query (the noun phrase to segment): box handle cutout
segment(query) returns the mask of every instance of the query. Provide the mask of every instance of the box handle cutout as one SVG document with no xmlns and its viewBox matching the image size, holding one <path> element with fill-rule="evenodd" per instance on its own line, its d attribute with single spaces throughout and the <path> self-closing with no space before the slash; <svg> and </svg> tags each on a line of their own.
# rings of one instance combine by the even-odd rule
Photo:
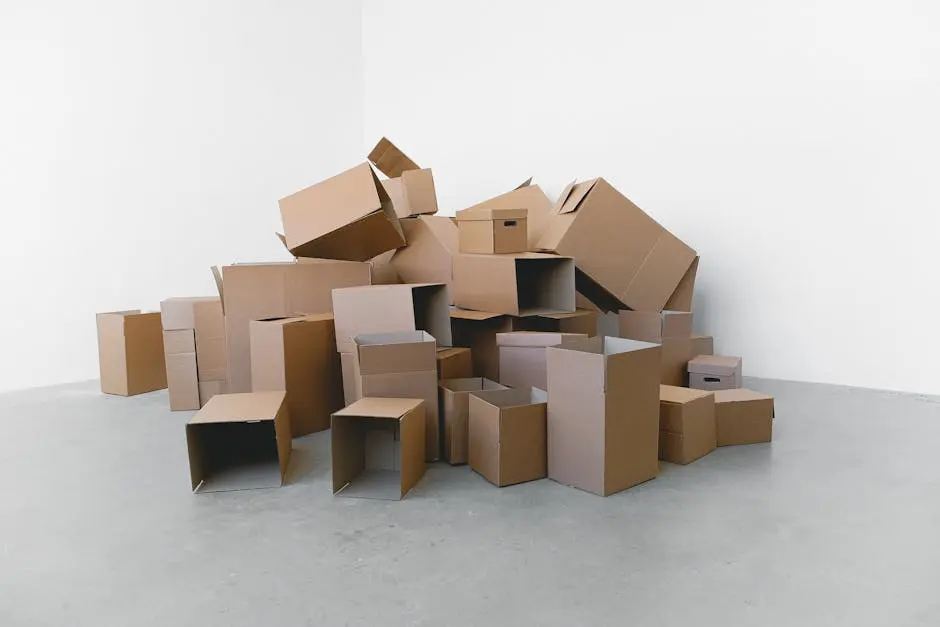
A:
<svg viewBox="0 0 940 627">
<path fill-rule="evenodd" d="M 713 383 L 718 383 L 721 381 L 720 378 L 714 377 L 709 377 L 707 376 L 703 378 L 704 382 Z"/>
<path fill-rule="evenodd" d="M 508 221 L 503 221 L 503 226 L 506 227 L 513 227 L 517 226 L 517 221 L 513 220 L 506 220 Z"/>
</svg>

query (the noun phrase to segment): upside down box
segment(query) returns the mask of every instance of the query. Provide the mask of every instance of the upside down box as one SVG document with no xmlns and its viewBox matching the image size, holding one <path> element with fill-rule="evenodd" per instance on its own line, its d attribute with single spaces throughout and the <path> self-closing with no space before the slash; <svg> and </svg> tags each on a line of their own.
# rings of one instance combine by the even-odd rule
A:
<svg viewBox="0 0 940 627">
<path fill-rule="evenodd" d="M 440 383 L 440 402 L 442 414 L 443 440 L 443 458 L 452 465 L 467 463 L 468 459 L 468 438 L 469 396 L 475 392 L 482 391 L 507 389 L 506 386 L 482 377 L 447 379 Z"/>
<path fill-rule="evenodd" d="M 128 396 L 167 388 L 167 377 L 160 312 L 142 313 L 138 310 L 98 313 L 96 318 L 101 392 L 109 394 Z"/>
<path fill-rule="evenodd" d="M 454 304 L 459 308 L 520 316 L 560 313 L 573 313 L 575 309 L 575 287 L 574 260 L 569 257 L 531 253 L 495 255 L 461 253 L 454 258 Z"/>
</svg>

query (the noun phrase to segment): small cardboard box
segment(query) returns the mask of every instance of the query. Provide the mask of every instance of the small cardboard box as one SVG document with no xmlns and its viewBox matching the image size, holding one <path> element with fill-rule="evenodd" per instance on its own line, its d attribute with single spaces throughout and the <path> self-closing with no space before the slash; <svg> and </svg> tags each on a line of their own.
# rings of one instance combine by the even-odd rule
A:
<svg viewBox="0 0 940 627">
<path fill-rule="evenodd" d="M 449 294 L 446 286 L 441 284 L 402 284 L 334 289 L 332 297 L 338 352 L 349 352 L 353 351 L 353 337 L 363 334 L 425 331 L 432 335 L 441 346 L 451 346 L 452 337 L 449 313 Z"/>
<path fill-rule="evenodd" d="M 452 465 L 468 463 L 468 431 L 469 397 L 472 392 L 495 390 L 504 390 L 509 388 L 498 383 L 482 377 L 447 379 L 440 383 L 440 399 L 442 418 L 443 444 L 443 458 Z"/>
<path fill-rule="evenodd" d="M 456 219 L 459 232 L 459 253 L 500 254 L 527 252 L 527 234 L 526 209 L 471 208 L 456 212 Z"/>
<path fill-rule="evenodd" d="M 298 257 L 367 261 L 386 251 L 405 246 L 405 239 L 391 200 L 368 163 L 364 163 L 279 200 L 286 244 L 292 254 Z"/>
<path fill-rule="evenodd" d="M 425 471 L 425 412 L 424 401 L 420 399 L 366 397 L 332 415 L 332 479 L 334 495 L 362 498 L 400 500 L 421 478 Z"/>
<path fill-rule="evenodd" d="M 197 361 L 198 380 L 202 382 L 223 381 L 227 380 L 227 364 L 225 344 L 225 323 L 220 299 L 216 299 L 194 303 L 193 311 L 194 315 L 195 349 Z"/>
<path fill-rule="evenodd" d="M 442 216 L 420 216 L 415 218 L 402 219 L 401 223 L 409 246 L 397 250 L 392 258 L 391 263 L 403 282 L 412 284 L 427 283 L 445 283 L 452 300 L 453 258 L 458 251 L 458 228 L 451 218 Z"/>
<path fill-rule="evenodd" d="M 340 359 L 334 349 L 335 345 L 333 317 L 330 313 L 306 316 L 270 319 L 250 322 L 250 333 L 252 391 L 285 390 L 290 417 L 292 437 L 298 437 L 330 428 L 331 414 L 344 406 Z"/>
<path fill-rule="evenodd" d="M 664 307 L 664 309 L 672 311 L 682 311 L 691 312 L 693 303 L 694 288 L 699 261 L 699 257 L 697 255 L 688 269 Z"/>
<path fill-rule="evenodd" d="M 501 487 L 544 478 L 547 472 L 546 419 L 546 393 L 537 389 L 507 389 L 505 390 L 473 392 L 469 399 L 469 466 L 496 486 Z"/>
<path fill-rule="evenodd" d="M 659 416 L 659 371 L 661 346 L 655 344 L 622 338 L 596 337 L 565 340 L 561 345 L 546 349 L 548 381 L 548 476 L 556 481 L 600 495 L 607 496 L 654 478 L 658 472 Z"/>
<path fill-rule="evenodd" d="M 171 330 L 164 330 L 163 335 L 169 403 L 171 411 L 190 410 L 198 410 L 201 406 L 198 385 L 196 345 L 193 329 L 189 328 Z"/>
<path fill-rule="evenodd" d="M 473 368 L 472 353 L 470 348 L 460 347 L 437 348 L 437 363 L 438 377 L 439 381 L 447 379 L 456 379 L 473 377 Z"/>
<path fill-rule="evenodd" d="M 690 359 L 700 355 L 714 355 L 714 339 L 712 336 L 708 336 L 697 334 L 693 334 L 691 337 Z"/>
<path fill-rule="evenodd" d="M 527 213 L 527 251 L 536 251 L 536 246 L 549 221 L 552 208 L 552 203 L 538 185 L 531 185 L 531 178 L 513 190 L 477 204 L 467 209 L 480 210 L 525 209 Z"/>
<path fill-rule="evenodd" d="M 688 312 L 670 311 L 666 310 L 659 312 L 623 310 L 619 312 L 619 325 L 620 337 L 655 343 L 662 343 L 665 338 L 679 338 L 690 339 L 692 332 L 692 314 Z"/>
<path fill-rule="evenodd" d="M 96 315 L 101 392 L 108 394 L 129 396 L 167 388 L 167 378 L 160 312 L 142 313 L 138 310 L 100 313 Z"/>
<path fill-rule="evenodd" d="M 717 445 L 714 393 L 709 392 L 665 385 L 660 385 L 660 414 L 659 459 L 678 464 L 688 464 L 714 451 Z"/>
<path fill-rule="evenodd" d="M 771 396 L 741 388 L 714 391 L 717 438 L 717 446 L 727 446 L 771 442 L 774 413 L 774 400 Z"/>
<path fill-rule="evenodd" d="M 587 337 L 583 334 L 542 332 L 534 331 L 517 331 L 496 334 L 496 341 L 499 353 L 499 383 L 514 388 L 527 388 L 547 389 L 546 361 L 545 352 L 546 347 L 560 345 L 566 338 Z"/>
<path fill-rule="evenodd" d="M 699 389 L 711 391 L 733 389 L 742 387 L 742 361 L 741 357 L 703 355 L 699 355 L 688 361 L 689 387 Z"/>
<path fill-rule="evenodd" d="M 454 262 L 454 302 L 456 306 L 465 309 L 521 316 L 540 315 L 556 313 L 574 313 L 575 307 L 574 259 L 567 257 L 529 253 L 522 253 L 505 255 L 461 254 L 456 255 Z"/>
<path fill-rule="evenodd" d="M 284 391 L 269 391 L 265 392 L 214 395 L 186 426 L 186 432 L 192 488 L 196 493 L 275 487 L 283 486 L 291 454 L 290 420 Z"/>
<path fill-rule="evenodd" d="M 381 182 L 391 200 L 397 217 L 403 218 L 425 214 L 435 214 L 438 209 L 432 173 L 430 169 L 422 169 L 390 141 L 383 136 L 367 157 L 378 170 L 390 178 Z"/>
</svg>

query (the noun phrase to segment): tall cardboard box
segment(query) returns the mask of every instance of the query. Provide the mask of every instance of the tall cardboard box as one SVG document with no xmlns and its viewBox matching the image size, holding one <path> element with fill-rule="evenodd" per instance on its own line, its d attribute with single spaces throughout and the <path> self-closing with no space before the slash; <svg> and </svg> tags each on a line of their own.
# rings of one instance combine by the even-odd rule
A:
<svg viewBox="0 0 940 627">
<path fill-rule="evenodd" d="M 438 209 L 432 173 L 430 169 L 422 169 L 389 140 L 383 136 L 370 153 L 368 157 L 378 170 L 390 178 L 381 182 L 391 200 L 396 214 L 401 218 L 405 218 L 425 214 L 435 214 Z"/>
<path fill-rule="evenodd" d="M 455 217 L 459 231 L 459 253 L 500 254 L 527 252 L 527 211 L 523 209 L 507 209 L 475 208 L 458 211 Z"/>
<path fill-rule="evenodd" d="M 774 400 L 771 396 L 742 388 L 714 391 L 717 438 L 717 446 L 728 446 L 771 442 L 774 413 Z"/>
<path fill-rule="evenodd" d="M 163 330 L 163 336 L 169 404 L 171 411 L 192 410 L 197 410 L 201 408 L 197 372 L 197 359 L 194 332 L 192 328 L 187 329 Z"/>
<path fill-rule="evenodd" d="M 510 191 L 472 206 L 467 209 L 483 209 L 490 210 L 513 209 L 525 209 L 527 222 L 527 251 L 534 251 L 541 237 L 549 222 L 552 209 L 552 203 L 539 186 L 531 184 L 531 178 L 520 186 Z"/>
<path fill-rule="evenodd" d="M 660 418 L 659 459 L 678 464 L 688 464 L 714 451 L 717 445 L 715 409 L 715 399 L 713 393 L 680 387 L 660 385 Z"/>
<path fill-rule="evenodd" d="M 425 471 L 425 405 L 422 399 L 380 398 L 364 398 L 333 414 L 331 435 L 332 439 L 332 481 L 334 494 L 348 497 L 399 500 L 421 479 Z"/>
<path fill-rule="evenodd" d="M 601 177 L 590 181 L 570 184 L 562 193 L 555 205 L 547 227 L 538 244 L 538 249 L 576 258 L 579 273 L 578 290 L 602 309 L 629 309 L 645 311 L 662 310 L 694 261 L 696 253 L 645 213 Z"/>
<path fill-rule="evenodd" d="M 569 257 L 531 253 L 523 253 L 502 255 L 468 254 L 461 253 L 454 258 L 454 303 L 458 308 L 521 316 L 538 315 L 556 313 L 573 313 L 575 309 L 575 285 L 574 260 Z"/>
<path fill-rule="evenodd" d="M 291 441 L 289 415 L 284 392 L 280 391 L 214 395 L 186 426 L 192 490 L 197 493 L 275 487 L 281 486 L 284 482 L 291 455 Z"/>
<path fill-rule="evenodd" d="M 458 251 L 458 228 L 451 218 L 442 216 L 419 216 L 414 218 L 403 219 L 401 223 L 408 245 L 397 250 L 392 258 L 391 263 L 403 283 L 417 284 L 426 283 L 440 283 L 446 285 L 452 301 L 453 265 L 453 257 Z"/>
<path fill-rule="evenodd" d="M 523 319 L 523 325 L 527 327 L 526 330 L 561 333 L 570 333 L 581 334 L 591 337 L 598 335 L 597 328 L 598 312 L 585 309 L 576 309 L 574 313 L 566 313 L 546 314 L 539 316 L 531 316 Z"/>
<path fill-rule="evenodd" d="M 548 381 L 548 476 L 556 481 L 600 495 L 607 496 L 654 478 L 658 472 L 660 346 L 652 343 L 611 337 L 564 340 L 561 346 L 546 348 Z"/>
<path fill-rule="evenodd" d="M 437 349 L 437 363 L 438 377 L 439 381 L 447 379 L 469 378 L 473 376 L 473 368 L 472 353 L 470 348 L 458 347 L 445 347 Z"/>
<path fill-rule="evenodd" d="M 499 352 L 499 382 L 513 388 L 527 388 L 547 389 L 546 356 L 545 347 L 559 345 L 567 338 L 588 337 L 583 334 L 572 334 L 525 331 L 496 334 L 496 340 Z"/>
<path fill-rule="evenodd" d="M 547 472 L 546 423 L 546 393 L 541 390 L 528 388 L 475 392 L 469 396 L 469 466 L 496 486 L 501 487 L 544 478 Z"/>
<path fill-rule="evenodd" d="M 227 378 L 227 370 L 225 324 L 221 301 L 218 297 L 211 300 L 196 302 L 193 307 L 195 343 L 196 349 L 198 379 L 201 383 L 216 382 L 224 383 Z"/>
<path fill-rule="evenodd" d="M 332 413 L 344 406 L 342 376 L 339 356 L 335 351 L 335 337 L 331 313 L 298 317 L 278 318 L 250 322 L 250 336 L 252 391 L 285 390 L 290 419 L 292 437 L 298 437 L 329 428 Z"/>
<path fill-rule="evenodd" d="M 139 310 L 129 310 L 96 314 L 100 379 L 101 391 L 107 394 L 129 396 L 166 388 L 167 381 L 160 313 L 143 313 Z"/>
<path fill-rule="evenodd" d="M 298 257 L 367 261 L 382 253 L 405 245 L 405 239 L 391 200 L 368 163 L 365 163 L 283 198 L 279 202 L 286 243 L 291 253 Z"/>
<path fill-rule="evenodd" d="M 440 403 L 442 415 L 443 447 L 443 458 L 452 465 L 468 463 L 468 438 L 469 398 L 472 393 L 480 391 L 503 390 L 509 388 L 494 381 L 481 377 L 448 379 L 440 383 Z"/>
</svg>

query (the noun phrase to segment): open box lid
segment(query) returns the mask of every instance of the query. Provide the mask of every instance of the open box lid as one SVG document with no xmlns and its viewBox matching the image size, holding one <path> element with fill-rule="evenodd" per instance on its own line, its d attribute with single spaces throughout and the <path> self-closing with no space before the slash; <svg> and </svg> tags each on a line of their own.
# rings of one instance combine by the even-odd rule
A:
<svg viewBox="0 0 940 627">
<path fill-rule="evenodd" d="M 400 177 L 406 171 L 422 169 L 417 164 L 406 155 L 386 137 L 382 137 L 368 155 L 368 159 L 377 169 L 390 178 Z"/>
</svg>

